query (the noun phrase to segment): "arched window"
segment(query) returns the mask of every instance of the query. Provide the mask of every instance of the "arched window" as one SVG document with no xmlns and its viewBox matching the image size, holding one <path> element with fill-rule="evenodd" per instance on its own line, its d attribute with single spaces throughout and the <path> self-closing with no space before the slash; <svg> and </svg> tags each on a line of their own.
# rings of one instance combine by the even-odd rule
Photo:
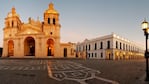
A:
<svg viewBox="0 0 149 84">
<path fill-rule="evenodd" d="M 116 50 L 118 47 L 118 42 L 116 40 Z"/>
<path fill-rule="evenodd" d="M 123 50 L 125 50 L 125 44 L 123 44 Z"/>
<path fill-rule="evenodd" d="M 110 49 L 110 41 L 107 41 L 107 49 Z"/>
<path fill-rule="evenodd" d="M 103 49 L 103 42 L 101 42 L 100 45 L 100 49 Z"/>
<path fill-rule="evenodd" d="M 12 20 L 12 28 L 14 26 L 14 22 Z"/>
<path fill-rule="evenodd" d="M 90 49 L 90 43 L 89 45 L 89 51 Z"/>
<path fill-rule="evenodd" d="M 97 50 L 97 44 L 95 42 L 95 50 Z"/>
<path fill-rule="evenodd" d="M 55 26 L 56 23 L 55 18 L 53 18 L 53 23 Z"/>
<path fill-rule="evenodd" d="M 86 46 L 86 52 L 87 50 L 87 44 Z"/>
<path fill-rule="evenodd" d="M 120 41 L 120 49 L 122 49 L 122 46 Z"/>
<path fill-rule="evenodd" d="M 48 24 L 50 24 L 50 18 L 48 18 Z"/>
<path fill-rule="evenodd" d="M 101 53 L 101 58 L 103 58 L 103 53 Z"/>
</svg>

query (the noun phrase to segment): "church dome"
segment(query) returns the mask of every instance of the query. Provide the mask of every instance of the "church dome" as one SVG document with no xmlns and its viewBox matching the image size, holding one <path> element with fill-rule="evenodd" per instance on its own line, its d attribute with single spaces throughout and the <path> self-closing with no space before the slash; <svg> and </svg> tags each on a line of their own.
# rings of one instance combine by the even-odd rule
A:
<svg viewBox="0 0 149 84">
<path fill-rule="evenodd" d="M 49 7 L 45 12 L 46 13 L 58 14 L 58 11 L 54 9 L 54 6 L 52 2 L 51 4 L 50 2 Z"/>
<path fill-rule="evenodd" d="M 15 16 L 19 17 L 19 16 L 16 12 L 15 8 L 13 7 L 11 11 L 11 12 L 8 13 L 7 17 L 11 17 Z"/>
</svg>

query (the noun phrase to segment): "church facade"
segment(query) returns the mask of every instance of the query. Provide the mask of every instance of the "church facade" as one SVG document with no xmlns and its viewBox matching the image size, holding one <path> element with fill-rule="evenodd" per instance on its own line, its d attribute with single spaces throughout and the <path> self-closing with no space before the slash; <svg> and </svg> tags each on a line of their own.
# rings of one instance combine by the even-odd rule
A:
<svg viewBox="0 0 149 84">
<path fill-rule="evenodd" d="M 55 57 L 61 58 L 62 57 L 75 57 L 75 44 L 73 43 L 60 43 L 60 30 L 61 26 L 59 22 L 59 15 L 58 11 L 54 9 L 54 7 L 53 3 L 50 3 L 48 9 L 46 10 L 45 11 L 43 16 L 44 20 L 45 21 L 41 22 L 38 20 L 40 19 L 34 20 L 31 18 L 28 19 L 28 23 L 24 23 L 20 20 L 19 16 L 16 12 L 15 8 L 13 7 L 11 11 L 11 13 L 10 11 L 5 19 L 5 26 L 3 30 L 4 34 L 3 48 L 3 52 L 2 57 L 18 57 L 20 58 L 30 56 L 34 56 L 38 58 Z"/>
</svg>

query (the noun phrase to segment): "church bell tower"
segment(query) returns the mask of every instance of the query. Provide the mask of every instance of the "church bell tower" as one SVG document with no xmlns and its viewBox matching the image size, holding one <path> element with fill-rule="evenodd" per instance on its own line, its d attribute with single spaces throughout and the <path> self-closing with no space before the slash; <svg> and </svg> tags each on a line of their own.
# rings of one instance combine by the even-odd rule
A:
<svg viewBox="0 0 149 84">
<path fill-rule="evenodd" d="M 19 33 L 17 32 L 21 30 L 21 27 L 22 23 L 20 19 L 18 14 L 17 14 L 15 9 L 13 6 L 10 12 L 9 12 L 5 19 L 5 25 L 3 31 L 4 29 L 4 35 L 3 50 L 3 56 L 12 56 L 16 55 L 17 48 L 15 46 L 17 42 L 13 39 L 16 39 L 16 34 Z"/>
<path fill-rule="evenodd" d="M 60 26 L 61 28 L 59 21 L 59 14 L 57 10 L 55 10 L 53 3 L 50 3 L 48 8 L 49 9 L 45 10 L 44 15 L 43 30 L 43 33 L 44 31 L 46 38 L 50 41 L 47 41 L 47 49 L 49 53 L 53 52 L 51 53 L 53 54 L 48 54 L 49 57 L 49 55 L 56 56 L 60 56 L 60 53 L 56 53 L 59 52 L 60 48 Z"/>
<path fill-rule="evenodd" d="M 54 9 L 54 7 L 53 3 L 50 3 L 48 8 L 44 13 L 44 28 L 43 29 L 46 35 L 51 36 L 55 38 L 56 36 L 56 38 L 60 38 L 60 26 L 59 19 L 59 15 L 58 11 Z"/>
<path fill-rule="evenodd" d="M 11 13 L 10 11 L 5 19 L 5 23 L 4 32 L 6 36 L 14 36 L 18 31 L 19 29 L 20 31 L 21 25 L 21 21 L 18 14 L 17 15 L 16 11 L 14 7 L 11 9 Z"/>
</svg>

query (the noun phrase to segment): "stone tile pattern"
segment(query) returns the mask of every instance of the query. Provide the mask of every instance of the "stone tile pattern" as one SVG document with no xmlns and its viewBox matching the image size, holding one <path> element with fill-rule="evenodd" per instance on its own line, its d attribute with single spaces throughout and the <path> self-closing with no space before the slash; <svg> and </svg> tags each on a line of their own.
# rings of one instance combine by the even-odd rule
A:
<svg viewBox="0 0 149 84">
<path fill-rule="evenodd" d="M 71 80 L 76 81 L 81 84 L 88 84 L 88 81 L 94 79 L 92 80 L 97 80 L 101 82 L 104 82 L 104 84 L 118 84 L 118 82 L 103 78 L 99 77 L 98 77 L 94 74 L 100 74 L 100 71 L 95 70 L 85 67 L 78 63 L 76 63 L 69 61 L 63 61 L 58 60 L 54 61 L 48 61 L 48 69 L 49 77 L 54 79 L 58 81 L 67 80 Z"/>
<path fill-rule="evenodd" d="M 1 60 L 0 63 L 0 70 L 46 70 L 47 68 L 47 61 L 41 60 L 28 60 L 30 61 L 26 60 L 27 61 L 23 60 Z"/>
</svg>

